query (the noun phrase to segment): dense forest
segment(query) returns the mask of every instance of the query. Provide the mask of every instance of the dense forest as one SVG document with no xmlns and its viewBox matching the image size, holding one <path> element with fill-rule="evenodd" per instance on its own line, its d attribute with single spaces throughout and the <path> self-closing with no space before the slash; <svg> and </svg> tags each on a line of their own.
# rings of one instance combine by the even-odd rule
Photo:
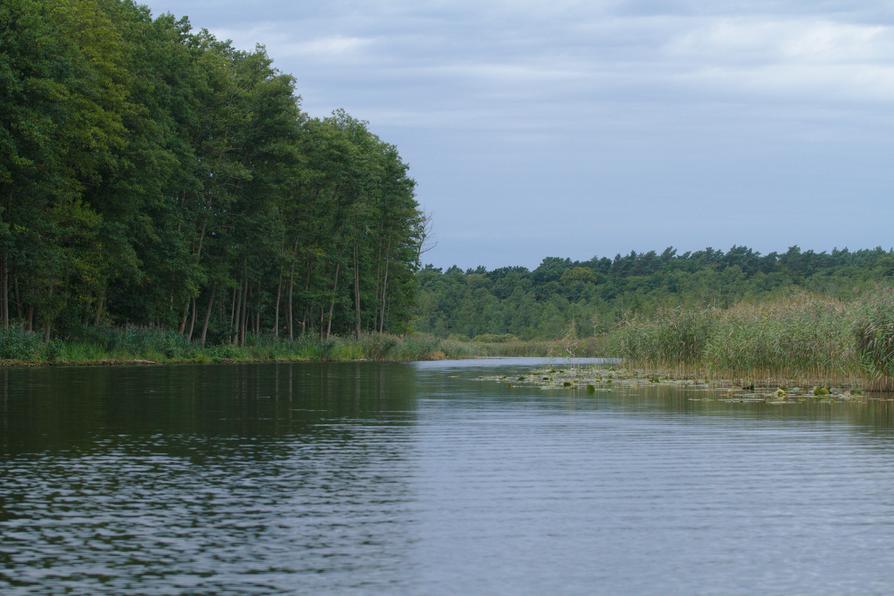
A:
<svg viewBox="0 0 894 596">
<path fill-rule="evenodd" d="M 424 221 L 414 196 L 414 183 L 397 149 L 371 133 L 366 124 L 341 111 L 320 120 L 302 112 L 293 77 L 277 70 L 262 46 L 245 52 L 169 14 L 153 18 L 148 8 L 127 0 L 3 0 L 0 4 L 0 321 L 3 326 L 34 330 L 47 338 L 76 336 L 82 329 L 105 326 L 173 329 L 195 343 L 244 343 L 248 334 L 287 337 L 405 330 L 412 313 Z"/>
<path fill-rule="evenodd" d="M 619 322 L 634 316 L 650 317 L 663 308 L 680 306 L 692 309 L 707 307 L 726 308 L 743 301 L 772 300 L 800 290 L 848 300 L 881 284 L 890 286 L 894 280 L 894 252 L 881 249 L 823 252 L 803 251 L 797 247 L 764 255 L 747 248 L 734 246 L 727 251 L 709 249 L 679 254 L 671 247 L 660 253 L 650 252 L 582 261 L 548 257 L 533 271 L 520 267 L 466 270 L 452 267 L 444 271 L 429 266 L 419 272 L 420 300 L 416 329 L 442 336 L 454 336 L 494 340 L 505 334 L 522 339 L 560 338 L 573 326 L 577 335 L 588 336 L 608 331 Z"/>
</svg>

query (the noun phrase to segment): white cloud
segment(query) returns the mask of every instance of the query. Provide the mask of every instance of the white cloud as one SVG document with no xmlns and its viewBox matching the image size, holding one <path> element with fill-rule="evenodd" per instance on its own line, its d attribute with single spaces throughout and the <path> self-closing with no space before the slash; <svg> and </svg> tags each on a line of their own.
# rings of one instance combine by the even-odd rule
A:
<svg viewBox="0 0 894 596">
<path fill-rule="evenodd" d="M 375 39 L 353 36 L 333 35 L 335 36 L 321 37 L 295 43 L 282 43 L 277 46 L 285 55 L 306 58 L 318 58 L 323 60 L 336 59 L 343 59 L 347 57 L 356 57 L 362 52 L 366 51 L 375 43 Z"/>
<path fill-rule="evenodd" d="M 667 45 L 668 55 L 686 59 L 696 59 L 709 63 L 737 61 L 775 61 L 821 63 L 836 63 L 889 61 L 894 59 L 894 29 L 881 25 L 867 25 L 811 20 L 734 19 L 722 18 L 700 24 L 675 34 Z"/>
</svg>

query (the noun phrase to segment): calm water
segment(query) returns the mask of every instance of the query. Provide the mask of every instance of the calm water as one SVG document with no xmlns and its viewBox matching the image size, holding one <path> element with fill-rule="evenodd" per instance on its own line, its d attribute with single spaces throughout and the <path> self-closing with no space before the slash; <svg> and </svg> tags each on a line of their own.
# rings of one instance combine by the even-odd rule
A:
<svg viewBox="0 0 894 596">
<path fill-rule="evenodd" d="M 890 593 L 894 588 L 894 410 L 893 404 L 771 406 L 692 401 L 689 393 L 668 389 L 588 395 L 507 387 L 473 380 L 496 371 L 510 375 L 523 361 L 497 363 L 274 365 L 147 368 L 0 370 L 0 592 L 155 593 L 250 592 L 460 594 L 629 593 Z"/>
</svg>

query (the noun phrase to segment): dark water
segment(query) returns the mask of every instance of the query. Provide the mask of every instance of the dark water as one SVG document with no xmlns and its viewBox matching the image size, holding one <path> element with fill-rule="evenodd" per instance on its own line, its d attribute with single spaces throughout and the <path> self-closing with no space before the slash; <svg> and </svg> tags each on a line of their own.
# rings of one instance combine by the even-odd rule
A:
<svg viewBox="0 0 894 596">
<path fill-rule="evenodd" d="M 888 593 L 894 590 L 894 413 L 891 403 L 773 406 L 691 401 L 691 394 L 669 389 L 588 395 L 501 386 L 472 380 L 493 371 L 478 366 L 437 363 L 416 365 L 376 364 L 222 366 L 150 368 L 0 370 L 0 592 L 151 593 L 405 593 L 409 594 L 682 593 Z"/>
</svg>

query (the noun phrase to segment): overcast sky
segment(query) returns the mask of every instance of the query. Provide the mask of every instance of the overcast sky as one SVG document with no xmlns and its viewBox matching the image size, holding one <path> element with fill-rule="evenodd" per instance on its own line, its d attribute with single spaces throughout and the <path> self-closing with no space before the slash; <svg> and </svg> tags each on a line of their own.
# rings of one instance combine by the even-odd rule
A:
<svg viewBox="0 0 894 596">
<path fill-rule="evenodd" d="M 586 258 L 675 246 L 682 251 L 744 244 L 768 253 L 795 244 L 816 250 L 894 245 L 894 1 L 731 1 L 431 1 L 149 0 L 154 13 L 174 12 L 246 49 L 264 43 L 280 69 L 295 75 L 306 112 L 324 116 L 339 106 L 370 123 L 373 131 L 398 146 L 418 184 L 418 200 L 433 219 L 435 245 L 424 258 L 437 266 L 535 266 L 545 256 Z"/>
</svg>

